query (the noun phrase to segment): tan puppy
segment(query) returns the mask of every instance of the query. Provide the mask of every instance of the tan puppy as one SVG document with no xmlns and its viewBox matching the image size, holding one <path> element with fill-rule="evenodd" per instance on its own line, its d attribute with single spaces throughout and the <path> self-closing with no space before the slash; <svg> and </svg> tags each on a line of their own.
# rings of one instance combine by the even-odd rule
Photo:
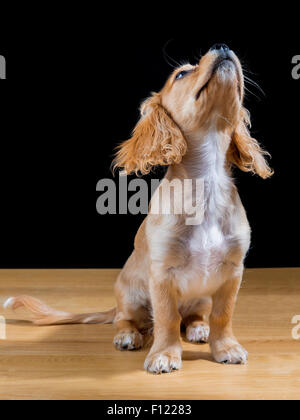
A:
<svg viewBox="0 0 300 420">
<path fill-rule="evenodd" d="M 38 324 L 114 322 L 117 328 L 114 344 L 119 349 L 139 349 L 143 343 L 142 329 L 153 320 L 154 328 L 154 342 L 145 362 L 145 369 L 154 373 L 170 372 L 181 367 L 181 352 L 180 327 L 182 322 L 186 328 L 187 340 L 194 342 L 209 342 L 214 360 L 223 363 L 246 363 L 247 353 L 234 337 L 232 329 L 232 316 L 243 273 L 243 262 L 250 243 L 250 230 L 244 209 L 231 176 L 231 166 L 235 165 L 244 171 L 255 173 L 265 179 L 273 174 L 264 158 L 265 153 L 248 133 L 249 117 L 243 106 L 244 82 L 241 65 L 235 54 L 223 45 L 216 45 L 195 65 L 186 65 L 173 72 L 160 93 L 153 94 L 141 107 L 141 118 L 134 131 L 133 137 L 122 144 L 116 156 L 115 167 L 123 168 L 128 173 L 133 172 L 147 174 L 155 165 L 169 165 L 167 174 L 152 198 L 149 214 L 137 233 L 134 250 L 117 280 L 115 288 L 117 307 L 107 313 L 75 315 L 56 311 L 29 297 L 10 298 L 6 305 L 15 308 L 23 305 L 35 315 L 34 322 Z M 162 198 L 165 183 L 177 180 L 182 183 L 186 180 L 203 180 L 204 194 L 202 223 L 195 225 L 186 224 L 187 214 L 154 214 L 150 210 Z M 180 197 L 176 192 L 172 199 L 173 208 Z"/>
</svg>

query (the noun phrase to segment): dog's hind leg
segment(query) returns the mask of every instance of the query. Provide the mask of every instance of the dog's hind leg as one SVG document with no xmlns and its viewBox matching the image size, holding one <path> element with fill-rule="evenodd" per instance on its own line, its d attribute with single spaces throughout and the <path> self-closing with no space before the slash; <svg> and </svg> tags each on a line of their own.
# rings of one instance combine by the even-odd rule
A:
<svg viewBox="0 0 300 420">
<path fill-rule="evenodd" d="M 143 343 L 143 337 L 136 327 L 133 321 L 121 320 L 116 322 L 117 332 L 114 338 L 113 342 L 115 347 L 119 350 L 136 350 L 142 347 Z"/>
<path fill-rule="evenodd" d="M 130 273 L 125 269 L 120 275 L 116 283 L 115 290 L 115 294 L 117 301 L 117 311 L 114 323 L 116 327 L 117 331 L 113 341 L 116 348 L 120 350 L 135 350 L 141 348 L 143 344 L 143 337 L 140 331 L 146 327 L 149 322 L 150 317 L 149 312 L 143 300 L 140 295 L 141 294 L 137 287 L 133 286 L 130 282 L 132 280 L 127 277 Z"/>
<path fill-rule="evenodd" d="M 212 298 L 204 298 L 202 299 L 194 300 L 189 303 L 184 304 L 180 309 L 182 315 L 183 321 L 183 326 L 185 327 L 186 337 L 188 341 L 195 343 L 206 343 L 208 342 L 210 330 L 208 321 L 211 310 L 212 304 Z"/>
</svg>

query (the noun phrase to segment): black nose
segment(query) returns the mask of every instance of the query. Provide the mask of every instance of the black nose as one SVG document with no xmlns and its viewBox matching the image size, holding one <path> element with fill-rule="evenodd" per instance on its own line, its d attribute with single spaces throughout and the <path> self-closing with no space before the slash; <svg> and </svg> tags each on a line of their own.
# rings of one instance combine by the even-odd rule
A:
<svg viewBox="0 0 300 420">
<path fill-rule="evenodd" d="M 213 51 L 213 50 L 217 50 L 227 52 L 229 51 L 229 47 L 225 44 L 216 44 L 212 46 L 210 50 Z"/>
</svg>

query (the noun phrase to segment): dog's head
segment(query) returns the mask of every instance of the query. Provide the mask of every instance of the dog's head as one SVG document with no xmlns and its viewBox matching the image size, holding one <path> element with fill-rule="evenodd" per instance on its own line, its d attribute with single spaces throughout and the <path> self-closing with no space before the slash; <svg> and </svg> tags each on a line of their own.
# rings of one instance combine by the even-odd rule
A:
<svg viewBox="0 0 300 420">
<path fill-rule="evenodd" d="M 189 146 L 188 141 L 189 137 L 198 132 L 212 129 L 224 132 L 230 140 L 226 145 L 226 150 L 228 162 L 237 166 L 243 171 L 256 173 L 263 178 L 268 178 L 272 173 L 264 157 L 266 153 L 262 150 L 257 141 L 250 136 L 247 126 L 250 125 L 249 114 L 243 106 L 244 90 L 244 79 L 241 64 L 234 52 L 224 45 L 216 45 L 195 65 L 187 64 L 175 70 L 170 76 L 162 90 L 158 93 L 154 93 L 141 105 L 141 117 L 134 130 L 132 137 L 120 145 L 114 163 L 116 167 L 125 168 L 126 173 L 137 172 L 144 174 L 149 173 L 152 167 L 159 165 L 168 165 L 180 163 Z"/>
</svg>

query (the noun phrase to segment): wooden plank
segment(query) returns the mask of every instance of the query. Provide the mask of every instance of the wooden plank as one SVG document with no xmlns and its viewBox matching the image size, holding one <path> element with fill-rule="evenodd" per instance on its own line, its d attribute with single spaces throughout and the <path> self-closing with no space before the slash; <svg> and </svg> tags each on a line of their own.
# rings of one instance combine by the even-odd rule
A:
<svg viewBox="0 0 300 420">
<path fill-rule="evenodd" d="M 222 366 L 212 360 L 208 345 L 194 345 L 183 341 L 183 369 L 168 375 L 153 376 L 143 371 L 143 363 L 147 349 L 135 352 L 117 352 L 112 345 L 114 327 L 110 325 L 82 325 L 37 327 L 24 322 L 16 322 L 17 316 L 0 309 L 0 315 L 6 317 L 6 340 L 0 340 L 0 399 L 239 399 L 300 399 L 300 341 L 292 338 L 292 318 L 300 312 L 300 269 L 286 269 L 254 269 L 246 270 L 234 320 L 235 334 L 250 353 L 249 363 L 245 366 Z M 115 305 L 112 286 L 120 270 L 0 270 L 0 303 L 8 297 L 20 294 L 29 294 L 44 300 L 59 309 L 76 312 L 105 310 Z"/>
</svg>

